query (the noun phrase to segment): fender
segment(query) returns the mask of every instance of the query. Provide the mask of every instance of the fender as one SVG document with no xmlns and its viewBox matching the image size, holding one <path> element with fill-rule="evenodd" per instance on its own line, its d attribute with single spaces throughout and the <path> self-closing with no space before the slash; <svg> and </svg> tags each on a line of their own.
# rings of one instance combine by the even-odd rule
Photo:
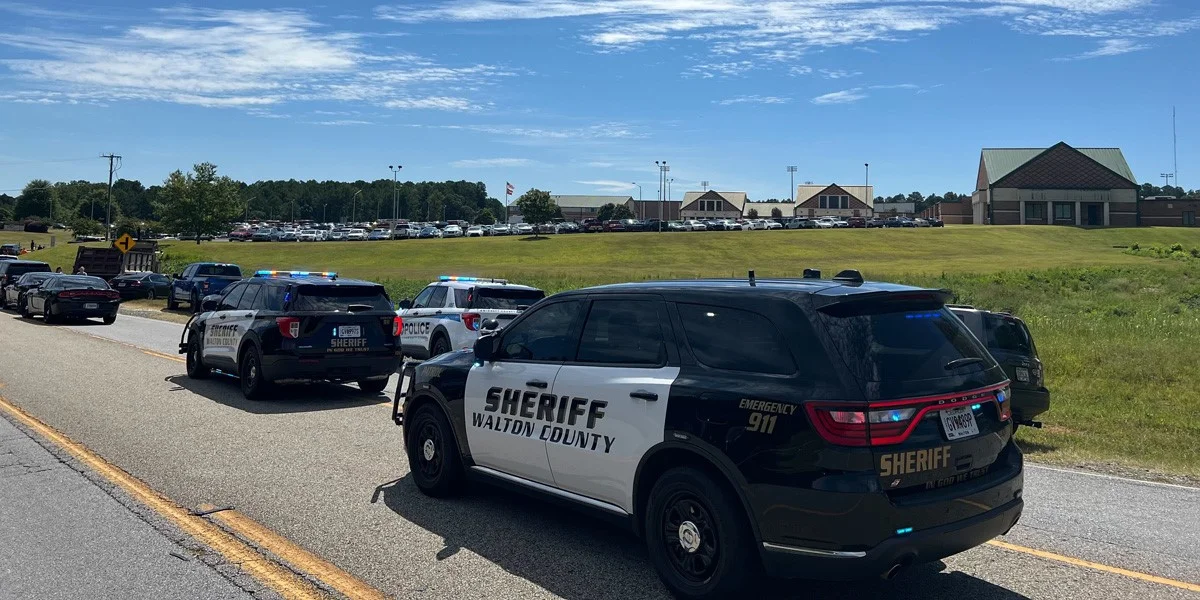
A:
<svg viewBox="0 0 1200 600">
<path fill-rule="evenodd" d="M 665 435 L 665 440 L 650 448 L 643 456 L 635 472 L 633 498 L 638 499 L 644 491 L 642 477 L 643 469 L 655 455 L 672 450 L 682 450 L 693 454 L 711 465 L 726 478 L 732 487 L 748 519 L 756 542 L 762 541 L 757 520 L 745 495 L 745 489 L 748 484 L 741 472 L 729 458 L 715 447 L 698 437 L 686 432 L 668 430 Z M 636 531 L 641 532 L 642 515 L 637 513 L 633 516 Z"/>
<path fill-rule="evenodd" d="M 453 419 L 448 400 L 434 386 L 427 386 L 415 392 L 413 399 L 407 402 L 403 412 L 406 416 L 411 414 L 410 406 L 413 402 L 422 397 L 427 397 L 431 400 L 433 405 L 437 406 L 450 425 L 464 466 L 469 467 L 474 464 L 471 458 L 470 449 L 467 443 L 465 424 L 461 419 Z M 404 428 L 405 447 L 408 448 L 410 421 L 406 418 Z"/>
<path fill-rule="evenodd" d="M 429 355 L 429 358 L 433 358 L 432 352 L 433 346 L 433 341 L 439 334 L 444 336 L 451 345 L 450 351 L 456 350 L 453 347 L 453 338 L 443 324 L 438 324 L 430 334 L 428 347 L 426 349 Z"/>
</svg>

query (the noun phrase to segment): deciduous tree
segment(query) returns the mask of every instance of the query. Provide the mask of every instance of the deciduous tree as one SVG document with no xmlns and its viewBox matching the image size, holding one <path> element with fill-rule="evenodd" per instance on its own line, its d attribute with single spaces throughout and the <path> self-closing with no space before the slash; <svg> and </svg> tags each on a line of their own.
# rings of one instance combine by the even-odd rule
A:
<svg viewBox="0 0 1200 600">
<path fill-rule="evenodd" d="M 515 203 L 525 222 L 535 225 L 549 222 L 556 218 L 561 217 L 561 209 L 551 198 L 549 193 L 535 188 L 524 193 Z M 536 228 L 534 237 L 537 237 Z"/>
<path fill-rule="evenodd" d="M 230 222 L 243 213 L 243 203 L 239 195 L 239 184 L 229 177 L 217 176 L 217 166 L 210 163 L 201 163 L 194 166 L 192 172 L 185 174 L 177 170 L 168 176 L 158 194 L 158 201 L 164 226 L 177 232 L 196 233 L 198 245 L 202 235 L 215 235 L 224 232 Z"/>
</svg>

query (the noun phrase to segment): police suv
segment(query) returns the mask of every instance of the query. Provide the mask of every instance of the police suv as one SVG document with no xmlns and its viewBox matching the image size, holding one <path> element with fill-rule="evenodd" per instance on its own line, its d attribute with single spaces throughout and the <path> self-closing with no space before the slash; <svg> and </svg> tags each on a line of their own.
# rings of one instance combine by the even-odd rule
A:
<svg viewBox="0 0 1200 600">
<path fill-rule="evenodd" d="M 420 359 L 432 357 L 457 349 L 471 348 L 483 329 L 501 329 L 525 309 L 545 297 L 545 292 L 533 287 L 511 284 L 502 279 L 450 276 L 443 275 L 424 289 L 414 300 L 401 300 L 397 313 L 403 320 L 401 342 L 404 355 Z"/>
<path fill-rule="evenodd" d="M 213 369 L 239 376 L 244 397 L 259 400 L 272 392 L 274 384 L 313 381 L 356 382 L 364 392 L 375 393 L 382 391 L 399 364 L 400 356 L 397 342 L 400 322 L 383 287 L 376 283 L 338 278 L 335 273 L 315 273 L 295 271 L 259 271 L 252 277 L 229 285 L 221 295 L 205 297 L 202 312 L 188 321 L 178 351 L 186 355 L 187 375 L 195 380 L 207 377 Z"/>
<path fill-rule="evenodd" d="M 988 353 L 945 305 L 949 292 L 864 281 L 854 270 L 825 281 L 813 270 L 806 279 L 651 282 L 607 286 L 560 293 L 530 308 L 499 333 L 480 337 L 472 351 L 448 353 L 405 370 L 408 382 L 397 396 L 392 418 L 402 426 L 414 484 L 431 497 L 448 495 L 470 480 L 488 480 L 559 499 L 620 519 L 645 539 L 653 563 L 666 586 L 681 598 L 723 598 L 755 589 L 759 574 L 820 579 L 890 577 L 907 566 L 961 552 L 1007 532 L 1022 515 L 1023 458 L 1012 438 L 1008 378 Z"/>
</svg>

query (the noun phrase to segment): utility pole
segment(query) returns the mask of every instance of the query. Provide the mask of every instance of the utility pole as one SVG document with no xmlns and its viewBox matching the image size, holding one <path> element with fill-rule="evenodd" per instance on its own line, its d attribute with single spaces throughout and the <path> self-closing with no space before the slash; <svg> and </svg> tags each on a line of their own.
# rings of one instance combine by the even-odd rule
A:
<svg viewBox="0 0 1200 600">
<path fill-rule="evenodd" d="M 787 166 L 787 171 L 790 175 L 790 201 L 794 203 L 795 197 L 794 195 L 795 193 L 794 176 L 798 169 L 798 166 Z"/>
<path fill-rule="evenodd" d="M 645 211 L 644 207 L 642 203 L 642 186 L 636 182 L 632 182 L 633 185 L 637 186 L 639 190 L 638 203 L 639 213 L 638 218 L 644 220 L 645 218 Z"/>
<path fill-rule="evenodd" d="M 869 163 L 864 163 L 865 172 L 864 187 L 864 195 L 869 196 L 874 196 L 870 193 L 869 178 Z M 871 209 L 871 216 L 874 217 L 874 201 L 872 197 L 864 200 L 864 201 Z"/>
<path fill-rule="evenodd" d="M 111 196 L 113 181 L 113 177 L 116 166 L 122 158 L 120 155 L 108 154 L 99 157 L 109 159 L 108 184 L 106 198 L 107 204 L 105 230 L 105 241 L 111 241 Z M 92 214 L 94 220 L 94 200 L 92 206 Z"/>
<path fill-rule="evenodd" d="M 1163 188 L 1170 186 L 1170 179 L 1174 177 L 1174 173 L 1160 173 L 1160 177 L 1164 178 L 1165 183 Z M 1167 191 L 1164 188 L 1164 193 Z"/>
<path fill-rule="evenodd" d="M 665 160 L 661 161 L 654 161 L 658 167 L 660 172 L 660 206 L 663 217 L 659 223 L 659 232 L 662 232 L 663 222 L 666 216 L 667 176 L 670 168 Z"/>
</svg>

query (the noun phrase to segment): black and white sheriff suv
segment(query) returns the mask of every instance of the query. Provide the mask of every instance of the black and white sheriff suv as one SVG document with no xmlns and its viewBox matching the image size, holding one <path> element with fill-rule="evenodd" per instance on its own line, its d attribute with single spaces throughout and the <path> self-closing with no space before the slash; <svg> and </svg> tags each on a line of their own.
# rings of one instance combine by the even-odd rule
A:
<svg viewBox="0 0 1200 600">
<path fill-rule="evenodd" d="M 904 567 L 961 552 L 1009 531 L 1022 514 L 1023 458 L 1013 439 L 1007 378 L 985 349 L 945 307 L 948 292 L 864 281 L 854 270 L 825 281 L 813 270 L 806 279 L 649 282 L 591 288 L 557 294 L 530 308 L 499 333 L 480 337 L 472 351 L 452 352 L 405 370 L 410 381 L 396 398 L 393 417 L 402 426 L 413 480 L 424 494 L 444 497 L 471 480 L 490 480 L 559 499 L 623 520 L 646 540 L 651 558 L 665 586 L 681 598 L 725 598 L 757 588 L 761 575 L 823 579 L 890 577 Z"/>
<path fill-rule="evenodd" d="M 187 375 L 194 379 L 206 378 L 213 368 L 240 377 L 242 394 L 249 399 L 267 398 L 276 384 L 320 381 L 355 382 L 364 392 L 379 393 L 399 366 L 398 333 L 400 322 L 383 287 L 373 282 L 337 278 L 337 274 L 295 271 L 258 271 L 254 276 L 229 285 L 222 294 L 204 297 L 202 311 L 187 322 L 178 351 L 186 355 Z"/>
<path fill-rule="evenodd" d="M 404 355 L 419 359 L 425 359 L 454 350 L 472 348 L 481 331 L 502 328 L 528 307 L 545 297 L 545 292 L 537 288 L 509 283 L 506 279 L 498 279 L 443 275 L 425 288 L 412 300 L 401 300 L 397 314 L 403 321 L 401 342 Z"/>
</svg>

